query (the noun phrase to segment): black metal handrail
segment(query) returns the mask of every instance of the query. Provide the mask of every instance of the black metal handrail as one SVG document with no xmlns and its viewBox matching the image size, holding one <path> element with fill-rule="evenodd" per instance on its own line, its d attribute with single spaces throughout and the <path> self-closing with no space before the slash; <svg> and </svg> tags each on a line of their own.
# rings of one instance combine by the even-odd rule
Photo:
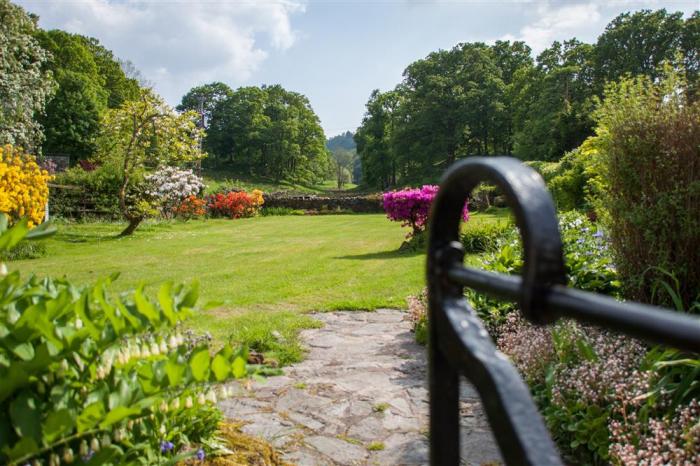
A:
<svg viewBox="0 0 700 466">
<path fill-rule="evenodd" d="M 667 309 L 635 303 L 623 303 L 602 295 L 567 288 L 561 240 L 556 212 L 552 199 L 542 179 L 534 170 L 515 159 L 504 157 L 474 157 L 455 164 L 444 176 L 431 213 L 427 271 L 429 311 L 430 460 L 433 465 L 460 465 L 459 430 L 459 376 L 464 375 L 473 383 L 479 394 L 502 455 L 508 465 L 563 465 L 562 461 L 527 387 L 514 367 L 496 348 L 476 314 L 464 297 L 464 286 L 500 299 L 517 302 L 522 313 L 533 324 L 550 324 L 560 317 L 567 317 L 617 330 L 636 337 L 690 351 L 700 353 L 700 320 Z M 473 189 L 481 182 L 495 184 L 505 193 L 523 240 L 524 262 L 522 276 L 509 276 L 463 267 L 464 252 L 459 241 L 459 230 L 463 206 Z"/>
</svg>

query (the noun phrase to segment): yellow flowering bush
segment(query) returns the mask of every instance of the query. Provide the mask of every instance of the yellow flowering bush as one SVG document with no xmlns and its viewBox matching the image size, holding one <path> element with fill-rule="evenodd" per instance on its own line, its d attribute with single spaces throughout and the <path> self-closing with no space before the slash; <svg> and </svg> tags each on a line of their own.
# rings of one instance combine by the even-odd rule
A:
<svg viewBox="0 0 700 466">
<path fill-rule="evenodd" d="M 40 168 L 33 156 L 24 153 L 21 149 L 6 144 L 6 146 L 0 146 L 0 212 L 8 214 L 11 224 L 23 217 L 28 217 L 28 224 L 31 228 L 41 223 L 44 217 L 45 209 L 49 194 L 48 183 L 52 178 L 47 171 Z"/>
</svg>

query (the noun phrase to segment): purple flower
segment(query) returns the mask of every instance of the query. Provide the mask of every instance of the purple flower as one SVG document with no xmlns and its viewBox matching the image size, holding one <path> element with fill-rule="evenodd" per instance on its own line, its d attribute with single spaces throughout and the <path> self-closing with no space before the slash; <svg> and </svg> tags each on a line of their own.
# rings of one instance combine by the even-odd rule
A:
<svg viewBox="0 0 700 466">
<path fill-rule="evenodd" d="M 202 460 L 206 457 L 204 450 L 200 448 L 200 449 L 197 450 L 196 455 L 197 459 L 201 461 Z"/>
<path fill-rule="evenodd" d="M 174 446 L 174 444 L 172 442 L 168 441 L 161 441 L 160 447 L 161 451 L 161 453 L 165 453 L 170 451 L 173 450 Z"/>
<path fill-rule="evenodd" d="M 597 232 L 593 234 L 593 237 L 598 238 L 602 238 L 604 235 L 602 231 L 602 230 L 598 229 L 600 230 L 595 231 Z"/>
</svg>

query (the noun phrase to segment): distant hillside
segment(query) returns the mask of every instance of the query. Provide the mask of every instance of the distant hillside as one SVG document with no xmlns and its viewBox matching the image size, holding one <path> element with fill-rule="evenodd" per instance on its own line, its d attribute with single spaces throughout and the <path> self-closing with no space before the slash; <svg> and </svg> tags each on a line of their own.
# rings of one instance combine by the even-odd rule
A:
<svg viewBox="0 0 700 466">
<path fill-rule="evenodd" d="M 326 143 L 326 147 L 333 152 L 336 149 L 344 149 L 350 151 L 356 150 L 356 145 L 353 138 L 354 134 L 348 130 L 346 133 L 335 136 L 328 139 Z"/>
</svg>

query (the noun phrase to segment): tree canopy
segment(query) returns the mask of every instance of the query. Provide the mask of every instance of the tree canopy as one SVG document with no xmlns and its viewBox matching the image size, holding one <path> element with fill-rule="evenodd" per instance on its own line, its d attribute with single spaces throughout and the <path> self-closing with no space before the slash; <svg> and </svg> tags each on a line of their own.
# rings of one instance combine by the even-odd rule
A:
<svg viewBox="0 0 700 466">
<path fill-rule="evenodd" d="M 50 53 L 51 59 L 46 62 L 45 67 L 52 72 L 58 85 L 56 94 L 46 107 L 45 115 L 38 119 L 45 129 L 46 139 L 43 146 L 44 153 L 50 155 L 68 155 L 73 160 L 89 158 L 94 153 L 101 115 L 109 108 L 117 108 L 125 102 L 137 98 L 139 94 L 139 87 L 136 81 L 126 77 L 118 62 L 110 51 L 101 46 L 97 40 L 59 30 L 37 31 L 35 35 L 42 47 Z"/>
<path fill-rule="evenodd" d="M 13 144 L 34 152 L 39 149 L 43 140 L 43 132 L 37 117 L 42 114 L 46 103 L 51 97 L 55 89 L 51 71 L 44 67 L 50 55 L 38 42 L 34 37 L 36 30 L 35 18 L 29 16 L 22 8 L 11 3 L 7 0 L 0 0 L 0 145 Z"/>
<path fill-rule="evenodd" d="M 330 160 L 325 145 L 325 136 L 318 118 L 305 95 L 286 90 L 278 85 L 257 87 L 242 87 L 219 100 L 213 107 L 204 146 L 217 163 L 254 175 L 269 177 L 278 180 L 292 180 L 302 182 L 313 182 L 323 180 L 329 172 Z"/>
<path fill-rule="evenodd" d="M 663 9 L 621 14 L 608 25 L 595 44 L 588 44 L 575 39 L 553 43 L 533 60 L 530 48 L 523 42 L 498 41 L 492 45 L 477 42 L 460 44 L 449 50 L 439 50 L 409 65 L 404 72 L 402 81 L 390 92 L 373 91 L 367 103 L 365 116 L 355 135 L 364 183 L 379 188 L 436 180 L 438 174 L 457 159 L 475 155 L 513 155 L 526 160 L 556 160 L 580 144 L 593 133 L 592 111 L 596 100 L 602 98 L 605 85 L 628 75 L 644 75 L 656 80 L 662 63 L 668 62 L 687 70 L 690 94 L 696 93 L 700 66 L 700 12 L 684 20 L 682 13 L 670 13 Z"/>
</svg>

